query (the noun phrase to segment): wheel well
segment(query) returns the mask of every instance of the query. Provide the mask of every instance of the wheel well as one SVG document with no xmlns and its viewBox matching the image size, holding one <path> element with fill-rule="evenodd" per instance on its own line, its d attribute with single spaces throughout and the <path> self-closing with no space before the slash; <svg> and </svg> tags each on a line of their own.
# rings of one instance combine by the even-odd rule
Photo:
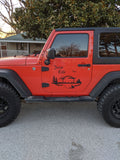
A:
<svg viewBox="0 0 120 160">
<path fill-rule="evenodd" d="M 13 88 L 20 97 L 20 94 L 18 92 L 14 87 L 7 79 L 0 77 L 0 82 L 6 83 L 7 84 Z"/>
<path fill-rule="evenodd" d="M 120 84 L 120 79 L 116 79 L 112 81 L 111 81 L 108 86 L 115 84 Z"/>
<path fill-rule="evenodd" d="M 99 99 L 102 93 L 109 87 L 115 84 L 120 84 L 120 79 L 116 79 L 112 81 L 104 88 L 104 89 L 100 94 L 97 99 Z"/>
</svg>

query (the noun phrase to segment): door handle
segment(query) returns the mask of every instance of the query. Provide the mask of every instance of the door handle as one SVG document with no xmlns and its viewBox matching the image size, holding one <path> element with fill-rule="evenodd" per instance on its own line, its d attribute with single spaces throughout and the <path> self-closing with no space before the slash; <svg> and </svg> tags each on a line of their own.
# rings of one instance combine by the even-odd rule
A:
<svg viewBox="0 0 120 160">
<path fill-rule="evenodd" d="M 92 65 L 88 64 L 78 64 L 78 67 L 90 67 Z"/>
</svg>

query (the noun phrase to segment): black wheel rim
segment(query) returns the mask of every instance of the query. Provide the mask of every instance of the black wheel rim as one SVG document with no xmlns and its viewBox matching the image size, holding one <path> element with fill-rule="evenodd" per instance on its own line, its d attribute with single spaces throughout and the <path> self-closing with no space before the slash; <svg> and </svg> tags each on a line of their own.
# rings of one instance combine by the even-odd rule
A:
<svg viewBox="0 0 120 160">
<path fill-rule="evenodd" d="M 9 106 L 8 108 L 8 102 L 2 98 L 0 98 L 0 118 L 6 115 L 8 111 Z"/>
<path fill-rule="evenodd" d="M 120 98 L 119 100 L 115 102 L 112 106 L 112 113 L 115 118 L 120 119 Z"/>
</svg>

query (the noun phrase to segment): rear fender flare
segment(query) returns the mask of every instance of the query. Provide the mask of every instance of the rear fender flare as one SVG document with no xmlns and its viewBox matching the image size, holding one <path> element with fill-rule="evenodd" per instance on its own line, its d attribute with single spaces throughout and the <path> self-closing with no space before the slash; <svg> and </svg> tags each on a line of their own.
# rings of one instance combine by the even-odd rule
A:
<svg viewBox="0 0 120 160">
<path fill-rule="evenodd" d="M 114 72 L 110 72 L 103 76 L 103 77 L 93 89 L 90 93 L 90 96 L 93 98 L 97 98 L 108 85 L 113 81 L 117 79 L 120 79 L 120 71 L 116 71 Z"/>
</svg>

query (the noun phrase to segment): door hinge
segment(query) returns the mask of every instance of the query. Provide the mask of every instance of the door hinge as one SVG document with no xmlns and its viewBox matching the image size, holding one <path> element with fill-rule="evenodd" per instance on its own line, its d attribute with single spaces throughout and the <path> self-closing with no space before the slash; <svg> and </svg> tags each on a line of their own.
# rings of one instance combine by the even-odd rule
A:
<svg viewBox="0 0 120 160">
<path fill-rule="evenodd" d="M 41 71 L 44 72 L 45 71 L 49 71 L 49 67 L 41 67 Z"/>
<path fill-rule="evenodd" d="M 42 88 L 47 87 L 49 87 L 49 83 L 42 83 Z"/>
</svg>

